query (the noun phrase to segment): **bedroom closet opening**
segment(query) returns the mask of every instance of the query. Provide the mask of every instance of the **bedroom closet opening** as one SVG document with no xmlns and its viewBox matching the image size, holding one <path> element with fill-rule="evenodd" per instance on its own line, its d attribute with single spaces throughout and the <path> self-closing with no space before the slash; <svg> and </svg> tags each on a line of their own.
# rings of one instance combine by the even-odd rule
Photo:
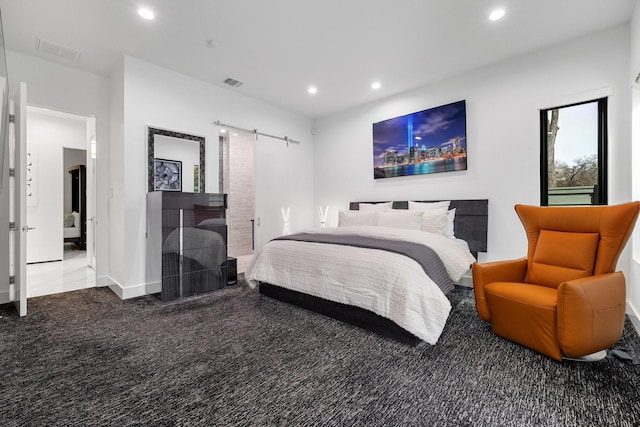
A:
<svg viewBox="0 0 640 427">
<path fill-rule="evenodd" d="M 26 235 L 27 241 L 27 297 L 34 297 L 96 286 L 95 261 L 95 143 L 95 118 L 83 116 L 32 106 L 27 106 L 27 209 L 26 215 L 30 230 Z"/>
<path fill-rule="evenodd" d="M 80 251 L 86 251 L 86 150 L 71 149 L 63 148 L 63 169 L 67 172 L 64 176 L 64 183 L 63 187 L 64 199 L 63 235 L 64 249 L 64 259 L 69 251 L 77 250 Z"/>
<path fill-rule="evenodd" d="M 252 257 L 254 252 L 255 242 L 255 198 L 254 175 L 254 148 L 255 140 L 253 135 L 237 132 L 230 132 L 223 129 L 220 134 L 220 147 L 222 151 L 220 158 L 222 163 L 220 180 L 221 191 L 228 195 L 227 223 L 228 229 L 228 256 L 237 259 L 237 274 L 243 273 Z"/>
</svg>

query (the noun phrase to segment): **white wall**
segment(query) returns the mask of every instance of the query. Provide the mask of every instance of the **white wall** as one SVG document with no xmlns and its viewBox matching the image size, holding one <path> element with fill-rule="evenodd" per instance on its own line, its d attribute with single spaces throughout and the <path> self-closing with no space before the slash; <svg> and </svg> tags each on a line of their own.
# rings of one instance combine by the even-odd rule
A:
<svg viewBox="0 0 640 427">
<path fill-rule="evenodd" d="M 448 79 L 444 81 L 317 121 L 315 145 L 315 205 L 330 205 L 329 225 L 337 223 L 337 209 L 348 209 L 348 202 L 354 200 L 412 200 L 483 198 L 489 199 L 488 253 L 479 255 L 481 261 L 522 257 L 526 252 L 526 236 L 513 208 L 516 203 L 539 205 L 539 108 L 591 95 L 603 87 L 613 94 L 609 99 L 609 204 L 627 201 L 631 198 L 631 175 L 628 79 L 629 55 L 629 26 L 624 26 L 582 38 Z M 468 171 L 376 180 L 372 179 L 372 123 L 389 118 L 457 101 L 464 99 L 467 103 L 467 127 Z M 618 266 L 628 270 L 628 256 L 623 256 Z"/>
<path fill-rule="evenodd" d="M 96 268 L 98 280 L 103 282 L 107 275 L 109 262 L 109 237 L 107 211 L 107 197 L 109 178 L 108 172 L 109 155 L 109 80 L 103 77 L 7 50 L 6 54 L 10 88 L 10 94 L 14 93 L 21 81 L 27 83 L 28 104 L 96 118 L 97 164 L 97 189 L 96 236 L 98 260 Z"/>
<path fill-rule="evenodd" d="M 632 95 L 631 120 L 632 133 L 631 137 L 633 169 L 632 172 L 632 198 L 635 200 L 640 200 L 640 83 L 634 83 L 630 90 Z M 628 277 L 628 301 L 629 311 L 635 315 L 635 319 L 640 318 L 640 284 L 640 264 L 640 223 L 637 223 L 635 230 L 632 236 L 632 245 L 633 255 L 631 259 L 630 275 Z M 631 29 L 630 71 L 628 80 L 631 84 L 640 73 L 640 1 L 636 1 L 636 4 L 630 25 Z M 640 321 L 636 321 L 636 327 L 640 332 Z"/>
<path fill-rule="evenodd" d="M 280 205 L 292 206 L 292 229 L 310 226 L 313 216 L 313 141 L 311 120 L 242 95 L 242 90 L 225 90 L 131 57 L 124 57 L 120 92 L 119 76 L 115 76 L 112 94 L 115 98 L 122 96 L 123 137 L 120 146 L 116 136 L 112 150 L 112 175 L 121 174 L 122 182 L 112 181 L 111 210 L 124 212 L 123 224 L 112 222 L 112 259 L 111 278 L 116 285 L 112 289 L 125 298 L 143 294 L 145 286 L 145 252 L 147 167 L 145 126 L 152 126 L 206 137 L 208 148 L 212 143 L 217 151 L 219 129 L 211 123 L 218 120 L 224 123 L 277 135 L 286 135 L 303 143 L 289 147 L 283 142 L 264 137 L 256 143 L 256 211 L 261 223 L 257 230 L 257 247 L 281 232 Z M 112 132 L 116 133 L 117 119 L 112 118 Z M 207 192 L 217 192 L 217 184 L 211 189 L 207 183 Z M 214 170 L 207 165 L 207 177 Z M 114 102 L 114 109 L 118 108 L 119 99 Z"/>
<path fill-rule="evenodd" d="M 108 207 L 108 228 L 109 232 L 108 245 L 109 256 L 108 261 L 108 285 L 124 277 L 125 259 L 121 253 L 125 245 L 125 212 L 123 198 L 124 182 L 124 158 L 125 154 L 124 139 L 124 64 L 122 60 L 114 69 L 110 76 L 109 85 L 110 114 L 109 118 L 110 140 L 108 145 L 109 165 L 109 175 L 110 179 L 105 193 Z"/>
<path fill-rule="evenodd" d="M 27 198 L 27 222 L 33 229 L 27 233 L 27 263 L 63 260 L 63 233 L 64 189 L 65 175 L 69 175 L 64 167 L 64 148 L 85 149 L 87 140 L 86 131 L 86 119 L 82 117 L 57 114 L 39 108 L 27 107 L 27 152 L 31 154 L 31 164 L 30 169 L 32 196 Z"/>
</svg>

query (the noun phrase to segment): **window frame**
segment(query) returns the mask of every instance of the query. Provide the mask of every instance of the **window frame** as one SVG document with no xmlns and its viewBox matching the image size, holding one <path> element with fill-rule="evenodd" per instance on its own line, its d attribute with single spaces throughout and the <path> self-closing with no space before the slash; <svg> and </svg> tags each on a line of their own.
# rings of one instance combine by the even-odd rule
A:
<svg viewBox="0 0 640 427">
<path fill-rule="evenodd" d="M 607 156 L 608 144 L 608 97 L 603 97 L 544 109 L 540 109 L 540 206 L 548 206 L 548 143 L 547 139 L 549 122 L 548 117 L 548 112 L 555 109 L 559 109 L 597 102 L 598 110 L 597 116 L 598 122 L 597 128 L 598 180 L 597 191 L 593 193 L 596 197 L 596 201 L 589 205 L 565 205 L 568 206 L 583 206 L 608 205 L 608 160 Z"/>
</svg>

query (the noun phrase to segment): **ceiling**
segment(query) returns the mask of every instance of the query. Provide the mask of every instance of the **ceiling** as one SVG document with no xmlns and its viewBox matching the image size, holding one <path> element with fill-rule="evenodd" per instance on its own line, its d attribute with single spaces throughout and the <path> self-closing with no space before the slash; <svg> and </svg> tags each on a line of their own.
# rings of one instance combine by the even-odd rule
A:
<svg viewBox="0 0 640 427">
<path fill-rule="evenodd" d="M 0 0 L 6 49 L 11 50 L 105 76 L 124 55 L 132 56 L 311 118 L 319 118 L 528 52 L 628 22 L 633 11 L 635 0 L 255 0 Z M 76 62 L 37 51 L 38 38 L 81 52 Z M 140 5 L 153 9 L 157 19 L 145 21 L 136 14 Z M 507 11 L 504 19 L 489 22 L 488 14 L 499 5 Z M 236 89 L 222 82 L 230 77 L 245 83 Z M 310 95 L 306 90 L 310 85 L 317 86 L 318 94 Z M 373 91 L 371 83 L 377 79 L 383 86 Z"/>
</svg>

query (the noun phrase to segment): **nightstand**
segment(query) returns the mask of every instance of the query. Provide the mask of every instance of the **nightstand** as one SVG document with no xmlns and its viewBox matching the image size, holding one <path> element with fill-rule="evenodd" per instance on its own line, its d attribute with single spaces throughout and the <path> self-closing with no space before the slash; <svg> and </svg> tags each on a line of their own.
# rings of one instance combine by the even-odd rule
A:
<svg viewBox="0 0 640 427">
<path fill-rule="evenodd" d="M 227 269 L 227 285 L 232 285 L 237 283 L 237 259 L 234 257 L 227 257 L 227 263 L 226 261 Z"/>
</svg>

